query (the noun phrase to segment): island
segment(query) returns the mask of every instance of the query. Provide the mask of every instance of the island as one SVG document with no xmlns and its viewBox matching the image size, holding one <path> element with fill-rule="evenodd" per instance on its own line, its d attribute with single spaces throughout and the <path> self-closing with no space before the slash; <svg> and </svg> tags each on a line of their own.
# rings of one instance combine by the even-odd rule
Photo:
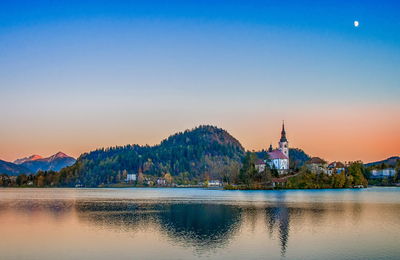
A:
<svg viewBox="0 0 400 260">
<path fill-rule="evenodd" d="M 302 149 L 289 147 L 289 143 L 283 123 L 277 148 L 270 147 L 259 151 L 246 151 L 238 140 L 224 130 L 214 126 L 204 125 L 172 135 L 157 145 L 151 146 L 131 145 L 103 148 L 82 154 L 76 161 L 59 152 L 53 159 L 68 158 L 70 165 L 55 170 L 48 168 L 41 170 L 43 162 L 50 159 L 41 159 L 40 164 L 31 162 L 33 156 L 17 160 L 13 163 L 0 161 L 0 187 L 204 187 L 234 190 L 261 189 L 317 189 L 340 188 L 363 188 L 369 185 L 379 185 L 390 186 L 398 185 L 399 179 L 400 157 L 393 157 L 383 161 L 366 164 L 360 161 L 350 162 L 328 162 L 318 157 L 312 157 L 306 153 Z"/>
</svg>

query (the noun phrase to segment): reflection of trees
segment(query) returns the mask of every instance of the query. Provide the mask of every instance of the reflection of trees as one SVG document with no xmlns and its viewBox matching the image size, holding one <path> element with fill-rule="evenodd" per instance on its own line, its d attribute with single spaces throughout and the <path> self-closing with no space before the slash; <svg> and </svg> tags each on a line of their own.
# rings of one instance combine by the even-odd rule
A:
<svg viewBox="0 0 400 260">
<path fill-rule="evenodd" d="M 161 211 L 158 215 L 158 219 L 162 228 L 168 235 L 181 244 L 189 246 L 194 246 L 198 248 L 203 248 L 218 247 L 225 244 L 237 229 L 240 224 L 240 215 L 241 211 L 239 207 L 220 204 L 171 204 L 166 206 L 164 211 Z"/>
<path fill-rule="evenodd" d="M 97 228 L 106 229 L 110 229 L 125 232 L 130 232 L 155 226 L 155 215 L 160 209 L 156 204 L 147 204 L 133 203 L 129 201 L 80 201 L 76 203 L 76 212 L 80 220 L 86 222 L 96 225 Z"/>
<path fill-rule="evenodd" d="M 66 217 L 72 213 L 74 206 L 74 200 L 14 200 L 16 201 L 0 202 L 0 212 L 10 210 L 18 212 L 18 214 L 21 214 L 29 216 L 33 216 L 39 214 L 44 214 L 58 220 Z"/>
</svg>

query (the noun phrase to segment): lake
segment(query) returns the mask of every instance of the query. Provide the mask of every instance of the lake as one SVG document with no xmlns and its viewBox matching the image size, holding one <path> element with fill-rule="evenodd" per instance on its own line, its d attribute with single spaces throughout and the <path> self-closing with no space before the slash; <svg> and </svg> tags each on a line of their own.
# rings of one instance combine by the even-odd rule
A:
<svg viewBox="0 0 400 260">
<path fill-rule="evenodd" d="M 354 190 L 295 190 L 273 191 L 226 191 L 220 190 L 172 188 L 82 189 L 7 189 L 0 189 L 0 218 L 1 228 L 0 259 L 215 259 L 400 259 L 400 188 L 373 188 Z"/>
</svg>

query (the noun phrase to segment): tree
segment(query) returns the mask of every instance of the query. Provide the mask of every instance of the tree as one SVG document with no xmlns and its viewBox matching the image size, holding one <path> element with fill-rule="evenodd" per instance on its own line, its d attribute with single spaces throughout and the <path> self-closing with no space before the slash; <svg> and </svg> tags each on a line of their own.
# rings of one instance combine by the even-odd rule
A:
<svg viewBox="0 0 400 260">
<path fill-rule="evenodd" d="M 22 175 L 17 176 L 16 183 L 19 187 L 20 186 L 26 185 L 26 184 L 28 180 L 28 177 L 24 174 L 20 174 Z"/>
<path fill-rule="evenodd" d="M 239 176 L 239 182 L 243 184 L 249 185 L 253 183 L 254 179 L 258 172 L 255 167 L 256 155 L 255 153 L 251 152 L 247 152 L 243 161 L 243 165 L 240 171 Z"/>
<path fill-rule="evenodd" d="M 344 171 L 343 171 L 339 174 L 334 174 L 333 179 L 334 179 L 334 183 L 333 187 L 336 188 L 343 188 L 345 186 L 346 180 L 346 176 Z"/>
<path fill-rule="evenodd" d="M 366 171 L 366 170 L 362 162 L 359 161 L 350 163 L 347 169 L 348 173 L 348 175 L 353 177 L 353 185 L 362 185 L 366 187 L 368 184 L 367 180 L 365 179 L 364 174 Z"/>
<path fill-rule="evenodd" d="M 399 181 L 400 169 L 400 160 L 399 158 L 396 162 L 395 170 L 396 172 L 393 178 L 393 182 L 396 183 Z"/>
<path fill-rule="evenodd" d="M 137 180 L 138 184 L 143 184 L 144 178 L 143 172 L 142 171 L 140 167 L 139 170 L 139 171 Z"/>
<path fill-rule="evenodd" d="M 45 178 L 41 172 L 40 174 L 37 178 L 37 181 L 36 186 L 40 187 L 44 187 L 45 185 Z"/>
<path fill-rule="evenodd" d="M 267 165 L 264 170 L 263 178 L 263 182 L 267 184 L 270 184 L 272 181 L 272 172 L 269 166 Z"/>
<path fill-rule="evenodd" d="M 128 173 L 126 169 L 125 168 L 122 172 L 122 180 L 126 180 L 127 178 Z"/>
<path fill-rule="evenodd" d="M 173 181 L 173 179 L 170 173 L 166 173 L 164 176 L 164 178 L 168 184 L 171 184 Z"/>
</svg>

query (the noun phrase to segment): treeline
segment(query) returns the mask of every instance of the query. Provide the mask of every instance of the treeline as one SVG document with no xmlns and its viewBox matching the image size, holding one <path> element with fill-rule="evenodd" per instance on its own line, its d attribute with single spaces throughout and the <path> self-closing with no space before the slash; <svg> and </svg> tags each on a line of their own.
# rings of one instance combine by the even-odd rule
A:
<svg viewBox="0 0 400 260">
<path fill-rule="evenodd" d="M 286 184 L 286 188 L 291 189 L 315 189 L 338 188 L 351 188 L 359 186 L 368 187 L 368 179 L 367 181 L 368 171 L 361 162 L 352 162 L 346 169 L 339 174 L 334 173 L 330 175 L 322 172 L 317 173 L 313 172 L 305 166 L 302 167 L 297 175 L 293 177 L 289 178 Z"/>
</svg>

